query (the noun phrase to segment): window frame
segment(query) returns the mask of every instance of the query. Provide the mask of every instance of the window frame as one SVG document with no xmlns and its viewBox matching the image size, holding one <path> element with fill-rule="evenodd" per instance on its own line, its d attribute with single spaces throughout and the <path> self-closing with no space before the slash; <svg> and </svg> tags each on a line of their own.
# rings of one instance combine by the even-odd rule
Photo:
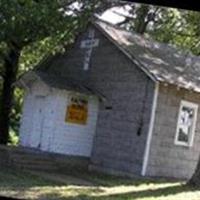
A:
<svg viewBox="0 0 200 200">
<path fill-rule="evenodd" d="M 190 147 L 194 146 L 193 145 L 195 132 L 197 120 L 198 108 L 198 104 L 191 102 L 183 100 L 182 99 L 180 103 L 178 117 L 176 127 L 176 131 L 174 143 L 176 145 Z M 179 125 L 181 114 L 182 109 L 185 105 L 185 107 L 189 107 L 193 109 L 194 109 L 194 116 L 192 125 L 192 129 L 190 135 L 188 136 L 189 138 L 188 142 L 179 141 L 178 139 L 179 133 L 179 127 L 180 127 Z"/>
</svg>

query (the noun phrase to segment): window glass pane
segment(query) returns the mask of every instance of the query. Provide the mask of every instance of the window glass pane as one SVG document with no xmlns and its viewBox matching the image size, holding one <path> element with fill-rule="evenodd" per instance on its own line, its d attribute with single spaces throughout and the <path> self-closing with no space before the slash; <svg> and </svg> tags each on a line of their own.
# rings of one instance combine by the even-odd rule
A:
<svg viewBox="0 0 200 200">
<path fill-rule="evenodd" d="M 192 129 L 194 116 L 194 111 L 195 113 L 194 109 L 189 107 L 183 106 L 180 114 L 180 118 L 178 132 L 178 141 L 184 142 L 188 143 L 189 141 L 190 136 L 191 138 L 190 134 L 192 133 Z"/>
</svg>

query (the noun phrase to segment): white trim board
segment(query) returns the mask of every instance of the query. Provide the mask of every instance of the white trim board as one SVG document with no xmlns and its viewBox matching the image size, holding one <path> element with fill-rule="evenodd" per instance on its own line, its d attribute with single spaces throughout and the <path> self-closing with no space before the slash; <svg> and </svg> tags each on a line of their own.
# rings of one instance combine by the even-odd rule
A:
<svg viewBox="0 0 200 200">
<path fill-rule="evenodd" d="M 155 117 L 156 110 L 157 104 L 158 95 L 159 91 L 159 83 L 155 83 L 154 94 L 153 98 L 153 102 L 152 106 L 150 122 L 149 127 L 146 143 L 144 155 L 142 168 L 141 175 L 144 176 L 146 175 L 147 165 L 148 165 L 149 155 L 151 143 L 153 132 Z"/>
</svg>

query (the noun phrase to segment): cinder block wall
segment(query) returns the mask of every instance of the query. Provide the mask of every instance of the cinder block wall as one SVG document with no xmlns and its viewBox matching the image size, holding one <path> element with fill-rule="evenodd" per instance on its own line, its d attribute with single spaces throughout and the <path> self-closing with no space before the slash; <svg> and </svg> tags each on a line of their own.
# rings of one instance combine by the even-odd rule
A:
<svg viewBox="0 0 200 200">
<path fill-rule="evenodd" d="M 106 102 L 100 104 L 100 109 L 99 111 L 95 138 L 94 142 L 90 168 L 93 169 L 116 174 L 132 176 L 140 174 L 143 162 L 143 158 L 149 124 L 154 88 L 154 83 L 116 47 L 110 41 L 103 37 L 100 32 L 96 31 L 95 37 L 100 39 L 100 43 L 99 47 L 95 49 L 92 59 L 92 63 L 90 76 L 91 84 L 105 95 L 107 100 Z M 141 135 L 137 135 L 141 124 L 142 122 Z"/>
<path fill-rule="evenodd" d="M 199 147 L 200 143 L 200 94 L 183 89 L 177 89 L 177 87 L 171 85 L 165 86 L 161 83 L 160 85 L 157 106 L 153 133 L 150 151 L 149 161 L 147 169 L 147 175 L 154 176 L 172 177 L 181 178 L 190 178 L 195 169 L 199 157 L 200 149 Z M 175 136 L 179 110 L 180 102 L 182 100 L 190 101 L 199 104 L 198 115 L 193 146 L 191 147 L 179 146 L 174 144 L 174 140 Z"/>
</svg>

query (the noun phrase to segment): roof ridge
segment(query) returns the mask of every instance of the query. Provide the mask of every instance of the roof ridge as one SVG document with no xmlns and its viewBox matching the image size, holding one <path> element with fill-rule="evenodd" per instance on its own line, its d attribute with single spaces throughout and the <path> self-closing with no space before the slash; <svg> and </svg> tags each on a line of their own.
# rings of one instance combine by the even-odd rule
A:
<svg viewBox="0 0 200 200">
<path fill-rule="evenodd" d="M 132 32 L 117 26 L 104 21 L 105 20 L 96 20 L 93 25 L 97 28 L 116 46 L 130 59 L 154 81 L 164 82 L 176 85 L 183 88 L 190 89 L 200 92 L 200 56 L 193 55 L 191 51 L 187 51 L 179 48 L 175 45 L 165 43 L 156 41 L 151 37 L 147 37 L 134 32 Z"/>
<path fill-rule="evenodd" d="M 99 26 L 98 22 L 105 23 L 103 24 L 107 25 L 112 28 L 116 29 L 120 31 L 123 31 L 129 34 L 134 35 L 135 35 L 142 38 L 148 42 L 150 42 L 152 44 L 163 45 L 168 48 L 172 49 L 183 55 L 187 58 L 188 57 L 192 57 L 198 59 L 200 59 L 200 56 L 198 56 L 194 54 L 189 50 L 185 49 L 180 49 L 182 48 L 174 44 L 168 43 L 163 42 L 155 40 L 154 38 L 149 35 L 143 35 L 138 33 L 134 31 L 127 30 L 123 28 L 118 26 L 119 25 L 113 24 L 111 23 L 106 21 L 99 18 L 95 18 L 97 19 L 92 22 L 93 23 Z"/>
</svg>

